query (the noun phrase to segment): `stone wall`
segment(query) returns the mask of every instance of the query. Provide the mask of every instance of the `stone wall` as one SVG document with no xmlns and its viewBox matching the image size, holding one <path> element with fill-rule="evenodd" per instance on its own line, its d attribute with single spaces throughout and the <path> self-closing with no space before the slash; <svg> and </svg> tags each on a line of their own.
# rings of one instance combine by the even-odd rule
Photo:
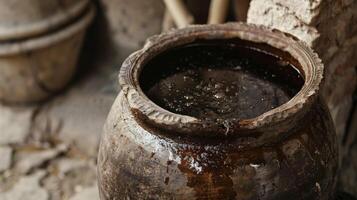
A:
<svg viewBox="0 0 357 200">
<path fill-rule="evenodd" d="M 345 136 L 346 125 L 349 117 L 352 104 L 352 96 L 356 88 L 357 78 L 356 74 L 357 58 L 357 0 L 256 0 L 252 0 L 249 8 L 247 22 L 250 23 L 261 24 L 270 27 L 276 28 L 294 35 L 303 40 L 315 50 L 319 54 L 325 65 L 325 83 L 323 87 L 323 95 L 330 109 L 332 117 L 335 123 L 339 141 L 341 145 L 341 155 L 344 155 L 348 148 L 346 145 L 342 145 L 342 141 Z"/>
<path fill-rule="evenodd" d="M 354 116 L 350 122 L 349 130 L 346 127 L 349 119 L 353 102 L 352 95 L 356 91 L 357 41 L 357 0 L 252 0 L 250 6 L 247 19 L 248 23 L 253 23 L 260 24 L 279 29 L 292 34 L 303 40 L 315 50 L 319 54 L 325 65 L 325 83 L 323 87 L 323 95 L 326 100 L 336 127 L 337 134 L 340 146 L 340 156 L 341 164 L 338 188 L 342 190 L 347 191 L 357 196 L 356 180 L 357 174 L 356 175 L 357 160 L 355 156 L 357 152 L 357 111 L 355 107 Z"/>
</svg>

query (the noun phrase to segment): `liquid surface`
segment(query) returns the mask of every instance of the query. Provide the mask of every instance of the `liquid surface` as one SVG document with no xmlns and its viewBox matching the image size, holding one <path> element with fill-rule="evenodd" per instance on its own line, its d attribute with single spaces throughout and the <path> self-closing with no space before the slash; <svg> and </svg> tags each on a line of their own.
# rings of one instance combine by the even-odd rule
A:
<svg viewBox="0 0 357 200">
<path fill-rule="evenodd" d="M 303 84 L 303 80 L 298 72 L 293 66 L 277 57 L 252 49 L 234 44 L 223 45 L 213 44 L 201 44 L 181 47 L 155 57 L 144 68 L 140 78 L 141 87 L 149 98 L 158 105 L 165 109 L 175 113 L 192 116 L 200 119 L 209 120 L 236 120 L 253 118 L 261 114 L 277 107 L 290 100 L 301 88 Z"/>
</svg>

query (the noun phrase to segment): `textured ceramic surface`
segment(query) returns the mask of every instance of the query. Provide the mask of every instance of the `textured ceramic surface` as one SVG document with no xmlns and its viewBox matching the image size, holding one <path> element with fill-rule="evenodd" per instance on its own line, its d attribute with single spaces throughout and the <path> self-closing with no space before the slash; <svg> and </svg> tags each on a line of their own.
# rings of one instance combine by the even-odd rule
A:
<svg viewBox="0 0 357 200">
<path fill-rule="evenodd" d="M 62 1 L 54 0 L 0 0 L 0 40 L 5 40 L 20 39 L 26 37 L 31 37 L 37 35 L 46 33 L 58 27 L 69 23 L 73 19 L 79 16 L 85 9 L 88 6 L 89 0 L 60 0 Z"/>
<path fill-rule="evenodd" d="M 93 18 L 94 14 L 94 8 L 90 8 L 79 20 L 68 26 L 58 31 L 44 36 L 13 43 L 0 43 L 0 100 L 5 102 L 14 103 L 19 103 L 39 101 L 45 98 L 64 87 L 68 83 L 75 71 L 78 56 L 84 35 L 87 27 Z"/>
<path fill-rule="evenodd" d="M 302 42 L 287 34 L 257 26 L 233 23 L 235 24 L 194 26 L 153 37 L 148 42 L 143 49 L 132 54 L 123 64 L 119 78 L 122 89 L 111 110 L 104 128 L 98 159 L 99 187 L 102 200 L 119 199 L 252 199 L 334 199 L 338 156 L 333 123 L 319 92 L 323 73 L 323 65 L 315 53 Z M 146 62 L 154 56 L 176 46 L 193 43 L 197 40 L 226 39 L 237 38 L 255 43 L 257 47 L 283 57 L 294 63 L 304 77 L 305 82 L 302 88 L 290 101 L 255 118 L 241 120 L 227 127 L 220 124 L 210 124 L 193 117 L 173 113 L 159 107 L 147 98 L 140 88 L 138 78 Z"/>
</svg>

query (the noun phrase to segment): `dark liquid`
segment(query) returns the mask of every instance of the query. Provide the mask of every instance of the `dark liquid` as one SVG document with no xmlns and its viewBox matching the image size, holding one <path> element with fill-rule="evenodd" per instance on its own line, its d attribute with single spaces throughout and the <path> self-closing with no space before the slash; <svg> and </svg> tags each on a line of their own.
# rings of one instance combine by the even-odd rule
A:
<svg viewBox="0 0 357 200">
<path fill-rule="evenodd" d="M 140 80 L 142 89 L 151 100 L 161 107 L 172 112 L 196 117 L 200 119 L 211 120 L 230 119 L 235 120 L 252 118 L 279 106 L 290 100 L 301 88 L 303 84 L 303 80 L 298 71 L 290 64 L 275 56 L 271 55 L 243 46 L 234 44 L 203 43 L 198 45 L 190 45 L 174 49 L 159 55 L 152 59 L 144 68 Z"/>
</svg>

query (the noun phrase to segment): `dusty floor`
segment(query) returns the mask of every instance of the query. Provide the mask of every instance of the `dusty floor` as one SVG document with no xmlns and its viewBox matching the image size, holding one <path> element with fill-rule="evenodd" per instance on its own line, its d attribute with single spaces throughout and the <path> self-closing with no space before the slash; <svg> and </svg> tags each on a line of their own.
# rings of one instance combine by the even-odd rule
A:
<svg viewBox="0 0 357 200">
<path fill-rule="evenodd" d="M 0 200 L 58 200 L 62 199 L 81 200 L 94 200 L 99 199 L 96 183 L 96 153 L 101 129 L 116 93 L 113 89 L 110 93 L 103 82 L 115 85 L 107 75 L 100 76 L 96 71 L 88 79 L 75 83 L 74 87 L 67 92 L 40 106 L 18 107 L 0 106 L 0 130 L 1 134 L 0 141 Z M 101 82 L 100 77 L 105 77 L 106 81 Z"/>
<path fill-rule="evenodd" d="M 102 62 L 100 56 L 94 56 L 93 60 L 87 59 L 92 56 L 93 45 L 85 45 L 77 74 L 73 81 L 64 91 L 45 102 L 34 105 L 19 106 L 9 105 L 0 105 L 0 200 L 82 200 L 99 200 L 96 179 L 96 156 L 101 130 L 112 103 L 119 90 L 117 82 L 117 75 L 120 65 Z M 87 44 L 89 39 L 98 37 L 93 36 L 87 38 Z"/>
</svg>

